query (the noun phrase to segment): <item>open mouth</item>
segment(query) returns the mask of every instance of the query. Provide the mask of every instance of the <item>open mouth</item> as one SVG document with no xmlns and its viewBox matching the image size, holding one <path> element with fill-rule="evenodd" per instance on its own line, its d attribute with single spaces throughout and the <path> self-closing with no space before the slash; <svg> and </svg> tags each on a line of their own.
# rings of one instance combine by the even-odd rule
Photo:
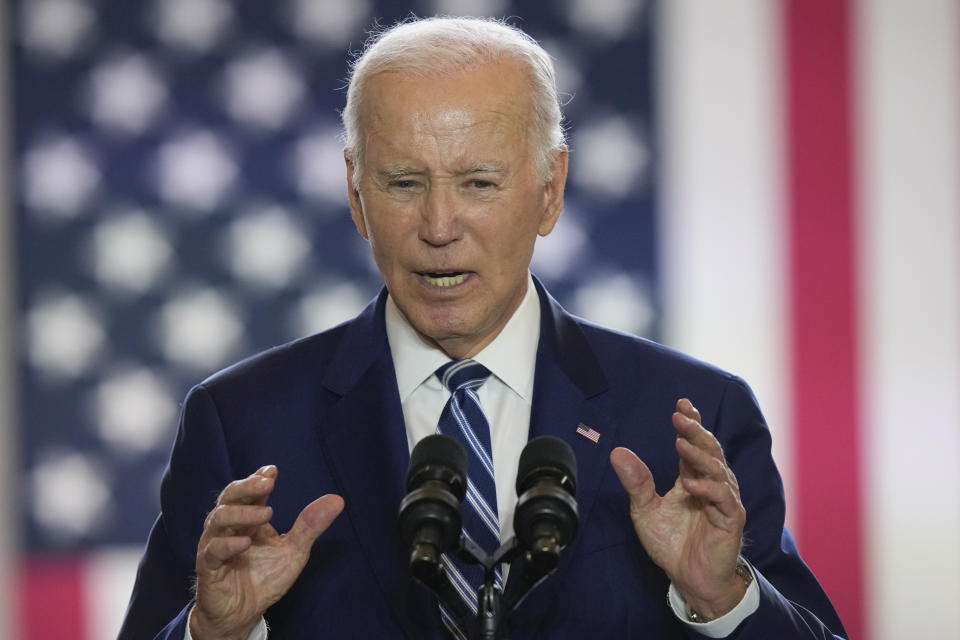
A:
<svg viewBox="0 0 960 640">
<path fill-rule="evenodd" d="M 468 274 L 463 272 L 435 273 L 421 273 L 421 275 L 430 285 L 440 287 L 452 287 L 463 283 L 466 279 Z"/>
</svg>

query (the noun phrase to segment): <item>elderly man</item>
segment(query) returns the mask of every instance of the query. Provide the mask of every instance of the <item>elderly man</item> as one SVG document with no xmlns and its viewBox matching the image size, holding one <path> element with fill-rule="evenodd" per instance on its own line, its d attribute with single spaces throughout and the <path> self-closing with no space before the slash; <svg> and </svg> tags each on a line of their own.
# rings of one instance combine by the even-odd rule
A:
<svg viewBox="0 0 960 640">
<path fill-rule="evenodd" d="M 550 57 L 524 33 L 494 21 L 435 18 L 398 25 L 369 45 L 354 67 L 344 113 L 347 178 L 352 218 L 371 250 L 387 287 L 356 319 L 323 333 L 263 353 L 217 374 L 192 390 L 183 408 L 179 434 L 162 488 L 162 512 L 151 534 L 121 638 L 249 638 L 282 638 L 464 638 L 469 632 L 432 594 L 412 581 L 395 523 L 410 449 L 422 438 L 443 429 L 452 411 L 462 411 L 479 443 L 473 453 L 487 466 L 479 475 L 471 465 L 468 505 L 487 525 L 480 533 L 496 543 L 512 535 L 518 455 L 528 439 L 545 433 L 569 441 L 579 468 L 580 531 L 563 555 L 558 571 L 510 614 L 505 626 L 508 638 L 832 638 L 844 635 L 841 623 L 783 527 L 782 487 L 770 455 L 769 433 L 748 388 L 737 378 L 645 340 L 607 331 L 566 314 L 528 271 L 536 237 L 550 233 L 562 210 L 568 159 Z M 445 559 L 468 607 L 476 608 L 472 573 Z M 458 371 L 470 371 L 471 383 L 447 390 Z"/>
</svg>

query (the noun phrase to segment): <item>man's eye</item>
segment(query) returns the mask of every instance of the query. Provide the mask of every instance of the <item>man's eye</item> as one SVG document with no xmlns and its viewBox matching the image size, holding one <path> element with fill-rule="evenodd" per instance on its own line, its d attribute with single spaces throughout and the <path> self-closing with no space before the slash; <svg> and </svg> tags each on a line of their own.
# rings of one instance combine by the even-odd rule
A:
<svg viewBox="0 0 960 640">
<path fill-rule="evenodd" d="M 413 180 L 394 180 L 389 183 L 391 187 L 392 187 L 404 190 L 409 190 L 414 188 L 417 183 Z"/>
<path fill-rule="evenodd" d="M 474 179 L 469 182 L 469 186 L 476 189 L 487 189 L 491 188 L 495 186 L 492 182 L 486 180 L 478 179 Z"/>
</svg>

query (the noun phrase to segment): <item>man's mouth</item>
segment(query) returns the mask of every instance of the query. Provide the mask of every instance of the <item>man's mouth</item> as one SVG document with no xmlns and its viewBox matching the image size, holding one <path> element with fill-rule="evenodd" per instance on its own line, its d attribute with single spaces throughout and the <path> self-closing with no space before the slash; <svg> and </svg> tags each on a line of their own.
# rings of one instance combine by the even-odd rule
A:
<svg viewBox="0 0 960 640">
<path fill-rule="evenodd" d="M 457 272 L 455 273 L 422 273 L 423 277 L 430 285 L 440 287 L 450 287 L 458 285 L 462 283 L 466 280 L 468 274 L 463 272 Z"/>
</svg>

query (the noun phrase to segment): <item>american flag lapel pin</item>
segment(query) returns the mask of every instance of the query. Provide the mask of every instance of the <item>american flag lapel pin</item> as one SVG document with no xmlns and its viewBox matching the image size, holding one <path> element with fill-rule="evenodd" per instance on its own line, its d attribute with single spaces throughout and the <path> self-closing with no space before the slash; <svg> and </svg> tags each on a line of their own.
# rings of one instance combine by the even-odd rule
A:
<svg viewBox="0 0 960 640">
<path fill-rule="evenodd" d="M 576 429 L 576 433 L 588 439 L 595 443 L 597 443 L 601 435 L 599 432 L 581 422 L 577 425 Z"/>
</svg>

